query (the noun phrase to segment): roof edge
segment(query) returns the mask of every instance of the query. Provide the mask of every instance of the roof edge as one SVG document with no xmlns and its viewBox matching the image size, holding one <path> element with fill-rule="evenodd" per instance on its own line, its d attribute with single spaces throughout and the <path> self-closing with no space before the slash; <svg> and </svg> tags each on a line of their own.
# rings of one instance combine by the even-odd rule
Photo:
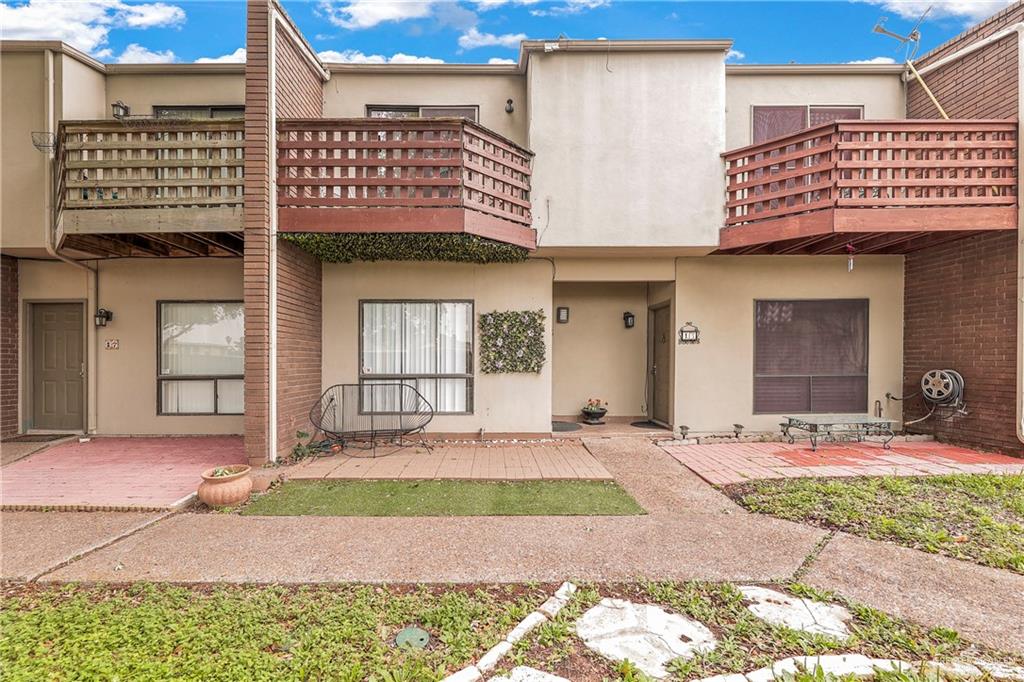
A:
<svg viewBox="0 0 1024 682">
<path fill-rule="evenodd" d="M 905 68 L 903 64 L 766 64 L 762 65 L 748 64 L 726 64 L 726 74 L 774 75 L 808 74 L 870 74 L 874 75 L 883 74 L 902 74 Z"/>
<path fill-rule="evenodd" d="M 108 66 L 82 51 L 68 44 L 61 41 L 27 40 L 0 40 L 0 51 L 7 52 L 40 52 L 49 50 L 72 58 L 102 73 L 106 73 Z"/>
</svg>

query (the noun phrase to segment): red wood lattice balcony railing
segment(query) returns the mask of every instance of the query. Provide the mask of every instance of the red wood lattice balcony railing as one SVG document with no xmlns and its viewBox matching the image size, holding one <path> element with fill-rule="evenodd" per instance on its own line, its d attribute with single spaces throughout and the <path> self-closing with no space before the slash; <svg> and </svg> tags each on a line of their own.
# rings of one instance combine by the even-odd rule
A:
<svg viewBox="0 0 1024 682">
<path fill-rule="evenodd" d="M 362 119 L 288 119 L 278 122 L 278 184 L 279 229 L 283 231 L 359 232 L 464 232 L 530 247 L 535 245 L 529 197 L 532 153 L 486 128 L 462 119 Z"/>
<path fill-rule="evenodd" d="M 1018 135 L 1016 120 L 920 120 L 874 121 L 836 121 L 726 153 L 727 213 L 721 248 L 725 249 L 821 234 L 825 220 L 816 213 L 829 211 L 831 232 L 864 232 L 996 229 L 1016 228 Z"/>
</svg>

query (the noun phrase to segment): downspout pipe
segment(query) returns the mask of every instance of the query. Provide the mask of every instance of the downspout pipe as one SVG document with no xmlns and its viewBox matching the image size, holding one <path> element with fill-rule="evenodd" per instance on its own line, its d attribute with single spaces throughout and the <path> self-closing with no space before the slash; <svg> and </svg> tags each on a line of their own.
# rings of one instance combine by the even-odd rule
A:
<svg viewBox="0 0 1024 682">
<path fill-rule="evenodd" d="M 1024 330 L 1021 325 L 1024 320 L 1024 211 L 1020 210 L 1019 204 L 1024 194 L 1024 176 L 1018 170 L 1018 184 L 1017 189 L 1018 207 L 1017 272 L 1017 323 L 1016 336 L 1017 342 L 1016 393 L 1016 435 L 1019 441 L 1024 443 Z M 906 82 L 916 78 L 923 84 L 922 76 L 1016 33 L 1018 44 L 1018 90 L 1017 94 L 1018 148 L 1018 168 L 1020 164 L 1020 135 L 1019 122 L 1024 120 L 1024 22 L 1019 22 L 943 57 L 912 73 L 903 77 Z"/>
</svg>

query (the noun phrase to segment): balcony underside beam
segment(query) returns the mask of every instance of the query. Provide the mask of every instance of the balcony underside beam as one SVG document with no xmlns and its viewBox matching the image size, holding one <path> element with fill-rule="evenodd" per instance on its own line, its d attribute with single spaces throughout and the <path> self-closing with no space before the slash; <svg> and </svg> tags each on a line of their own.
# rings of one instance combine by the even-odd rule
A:
<svg viewBox="0 0 1024 682">
<path fill-rule="evenodd" d="M 536 249 L 536 233 L 532 228 L 470 209 L 462 208 L 320 208 L 280 207 L 278 211 L 278 229 L 282 232 L 367 233 L 464 233 L 529 249 Z"/>
<path fill-rule="evenodd" d="M 149 232 L 125 234 L 77 234 L 65 235 L 61 248 L 101 258 L 130 257 L 240 257 L 243 251 L 243 240 L 241 232 L 212 233 L 208 232 Z"/>
<path fill-rule="evenodd" d="M 151 233 L 171 233 L 192 232 L 201 233 L 238 232 L 243 230 L 242 206 L 226 207 L 120 208 L 79 210 L 66 209 L 61 213 L 63 234 L 130 234 L 142 232 Z"/>
<path fill-rule="evenodd" d="M 720 232 L 719 252 L 736 254 L 847 253 L 847 245 L 852 245 L 857 253 L 902 253 L 917 247 L 930 234 L 944 241 L 949 234 L 957 238 L 979 232 L 1017 230 L 1017 206 L 982 207 L 915 208 L 831 208 L 723 228 Z"/>
</svg>

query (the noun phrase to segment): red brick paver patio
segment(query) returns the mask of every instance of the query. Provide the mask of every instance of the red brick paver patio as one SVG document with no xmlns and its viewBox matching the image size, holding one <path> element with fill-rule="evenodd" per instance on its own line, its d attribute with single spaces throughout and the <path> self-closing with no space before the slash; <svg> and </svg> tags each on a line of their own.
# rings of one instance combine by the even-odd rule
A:
<svg viewBox="0 0 1024 682">
<path fill-rule="evenodd" d="M 819 445 L 816 453 L 807 444 L 769 443 L 737 443 L 690 445 L 661 445 L 669 454 L 709 483 L 720 485 L 734 484 L 756 479 L 818 477 L 881 476 L 913 476 L 970 473 L 1024 473 L 1024 460 L 999 454 L 987 453 L 935 442 L 894 442 L 890 450 L 884 449 L 881 444 L 869 442 Z"/>
<path fill-rule="evenodd" d="M 166 510 L 183 503 L 196 491 L 202 471 L 214 466 L 245 463 L 242 438 L 237 436 L 197 436 L 193 437 L 164 437 L 96 438 L 84 443 L 75 442 L 62 444 L 34 454 L 0 469 L 0 504 L 4 510 L 52 509 L 61 510 Z"/>
<path fill-rule="evenodd" d="M 420 447 L 411 447 L 382 457 L 354 456 L 342 454 L 320 458 L 303 463 L 290 471 L 286 477 L 295 480 L 313 479 L 420 480 L 457 479 L 462 480 L 612 480 L 612 475 L 582 444 L 561 442 L 527 443 L 503 446 L 493 446 L 469 444 L 435 446 L 430 452 Z"/>
</svg>

